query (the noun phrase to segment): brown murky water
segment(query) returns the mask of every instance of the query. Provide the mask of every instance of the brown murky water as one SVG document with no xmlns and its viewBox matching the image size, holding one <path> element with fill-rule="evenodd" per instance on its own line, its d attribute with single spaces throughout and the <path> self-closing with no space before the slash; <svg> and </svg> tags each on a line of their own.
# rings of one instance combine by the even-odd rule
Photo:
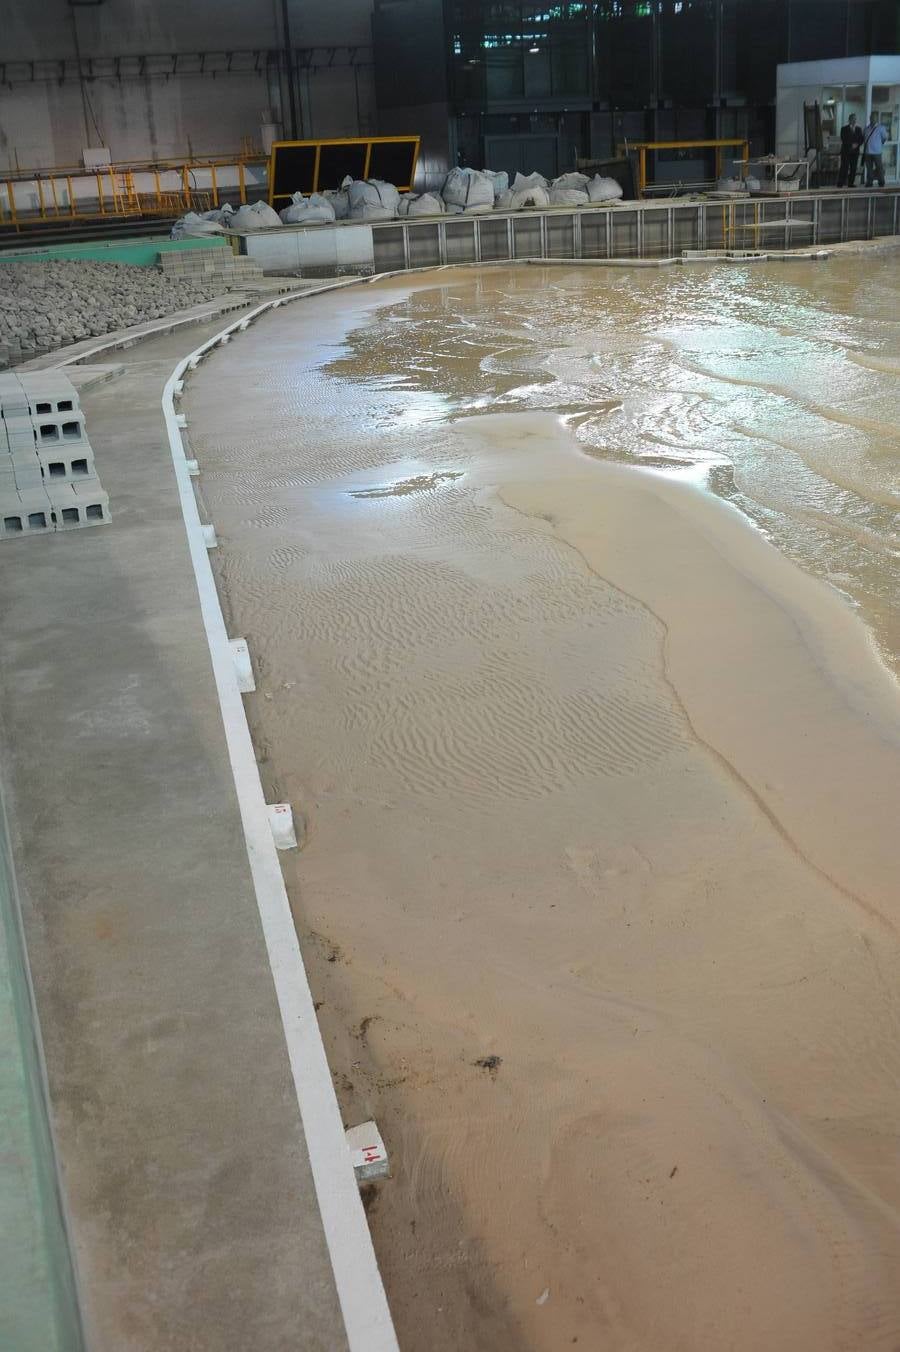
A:
<svg viewBox="0 0 900 1352">
<path fill-rule="evenodd" d="M 379 1118 L 395 1173 L 369 1200 L 374 1239 L 403 1349 L 685 1349 L 891 1349 L 900 1343 L 898 1117 L 900 1106 L 900 915 L 894 843 L 900 775 L 897 663 L 898 263 L 854 260 L 674 272 L 520 268 L 447 272 L 340 292 L 282 310 L 209 359 L 192 378 L 187 405 L 203 494 L 222 541 L 216 558 L 223 601 L 258 662 L 258 692 L 248 703 L 267 787 L 306 815 L 307 842 L 285 871 L 346 1121 Z"/>
</svg>

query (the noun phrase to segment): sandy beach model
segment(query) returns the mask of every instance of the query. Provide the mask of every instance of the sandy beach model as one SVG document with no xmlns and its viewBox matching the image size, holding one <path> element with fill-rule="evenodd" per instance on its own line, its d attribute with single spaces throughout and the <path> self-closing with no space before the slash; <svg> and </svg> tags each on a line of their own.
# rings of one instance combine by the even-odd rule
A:
<svg viewBox="0 0 900 1352">
<path fill-rule="evenodd" d="M 285 857 L 288 887 L 346 1123 L 377 1118 L 392 1157 L 393 1179 L 371 1193 L 370 1222 L 401 1345 L 407 1351 L 723 1352 L 889 1349 L 900 1344 L 900 897 L 897 880 L 900 737 L 895 529 L 899 456 L 897 262 L 892 258 L 661 273 L 527 268 L 447 271 L 325 295 L 284 308 L 208 359 L 191 379 L 185 401 L 204 500 L 220 540 L 216 561 L 224 609 L 255 655 L 258 692 L 247 700 L 268 798 L 291 803 L 306 827 L 302 851 Z"/>
</svg>

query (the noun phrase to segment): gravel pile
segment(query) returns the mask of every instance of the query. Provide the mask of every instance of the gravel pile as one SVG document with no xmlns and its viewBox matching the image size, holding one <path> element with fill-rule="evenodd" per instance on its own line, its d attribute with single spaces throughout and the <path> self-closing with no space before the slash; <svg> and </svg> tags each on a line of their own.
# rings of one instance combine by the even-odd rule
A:
<svg viewBox="0 0 900 1352">
<path fill-rule="evenodd" d="M 220 283 L 167 277 L 156 269 L 125 264 L 62 260 L 43 262 L 0 262 L 0 366 L 12 365 L 67 344 L 155 319 L 214 298 L 225 290 Z"/>
</svg>

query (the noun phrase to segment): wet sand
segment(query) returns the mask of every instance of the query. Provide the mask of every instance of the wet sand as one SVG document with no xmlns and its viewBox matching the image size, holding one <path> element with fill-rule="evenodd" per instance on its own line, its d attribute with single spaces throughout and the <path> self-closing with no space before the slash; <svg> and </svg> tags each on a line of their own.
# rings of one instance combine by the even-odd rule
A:
<svg viewBox="0 0 900 1352">
<path fill-rule="evenodd" d="M 900 920 L 895 841 L 900 779 L 895 491 L 900 457 L 895 262 L 853 261 L 660 274 L 529 268 L 440 273 L 345 291 L 283 309 L 207 360 L 192 378 L 186 403 L 204 498 L 221 540 L 216 560 L 224 607 L 255 653 L 258 692 L 247 699 L 266 788 L 305 816 L 306 843 L 284 866 L 345 1120 L 379 1119 L 395 1172 L 369 1199 L 373 1235 L 403 1349 L 606 1349 L 613 1352 L 895 1348 L 900 1340 L 900 1174 Z"/>
</svg>

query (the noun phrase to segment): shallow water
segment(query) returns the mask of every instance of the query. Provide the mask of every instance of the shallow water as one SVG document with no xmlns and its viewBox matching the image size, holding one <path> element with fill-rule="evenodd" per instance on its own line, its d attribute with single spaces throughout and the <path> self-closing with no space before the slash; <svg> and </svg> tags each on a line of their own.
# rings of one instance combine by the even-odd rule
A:
<svg viewBox="0 0 900 1352">
<path fill-rule="evenodd" d="M 307 834 L 284 868 L 345 1121 L 378 1119 L 393 1159 L 393 1180 L 375 1194 L 369 1218 L 402 1346 L 439 1352 L 582 1346 L 616 1351 L 889 1348 L 900 1338 L 900 1192 L 894 1167 L 900 1092 L 900 927 L 894 839 L 900 784 L 900 697 L 884 659 L 897 660 L 893 497 L 898 459 L 895 265 L 854 261 L 676 272 L 530 268 L 452 271 L 344 291 L 281 310 L 205 362 L 189 383 L 187 406 L 204 499 L 221 541 L 214 560 L 229 622 L 251 642 L 259 689 L 247 702 L 268 798 L 291 800 Z"/>
<path fill-rule="evenodd" d="M 398 432 L 424 422 L 484 412 L 546 410 L 564 417 L 588 454 L 686 476 L 735 503 L 784 553 L 846 593 L 863 609 L 890 661 L 896 652 L 900 483 L 900 264 L 890 257 L 873 261 L 853 259 L 736 268 L 609 271 L 599 283 L 596 272 L 530 269 L 485 274 L 473 285 L 465 273 L 384 308 L 374 322 L 351 335 L 345 351 L 325 368 L 335 377 L 363 380 L 394 395 Z"/>
</svg>

